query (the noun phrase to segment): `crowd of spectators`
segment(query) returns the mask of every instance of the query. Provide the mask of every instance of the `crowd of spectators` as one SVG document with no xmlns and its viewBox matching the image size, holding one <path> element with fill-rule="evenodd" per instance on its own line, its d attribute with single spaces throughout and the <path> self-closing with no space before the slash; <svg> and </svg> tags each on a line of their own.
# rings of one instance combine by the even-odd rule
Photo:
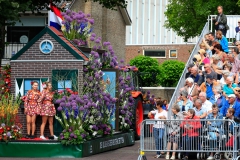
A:
<svg viewBox="0 0 240 160">
<path fill-rule="evenodd" d="M 155 119 L 171 119 L 180 120 L 199 119 L 199 123 L 193 122 L 186 125 L 186 121 L 172 121 L 170 127 L 167 131 L 167 150 L 171 149 L 176 150 L 178 146 L 180 129 L 182 129 L 182 143 L 184 142 L 189 145 L 184 145 L 186 150 L 190 150 L 191 144 L 197 144 L 196 139 L 199 135 L 198 129 L 204 126 L 210 128 L 208 133 L 211 140 L 216 140 L 218 136 L 222 134 L 220 128 L 223 124 L 222 118 L 230 119 L 238 122 L 240 118 L 240 79 L 239 75 L 240 71 L 240 56 L 239 52 L 240 46 L 240 41 L 235 42 L 236 46 L 229 48 L 226 33 L 228 29 L 227 20 L 226 16 L 223 14 L 223 10 L 221 6 L 218 6 L 218 17 L 214 20 L 216 32 L 214 33 L 211 32 L 205 35 L 200 45 L 200 49 L 192 60 L 192 63 L 187 66 L 188 71 L 185 76 L 185 86 L 179 90 L 180 96 L 174 105 L 170 106 L 172 114 L 170 118 L 162 109 L 163 104 L 157 102 L 157 107 L 159 112 L 153 111 L 149 113 L 149 117 L 155 112 Z M 175 159 L 175 152 L 173 152 L 171 158 L 168 151 L 165 159 Z M 165 129 L 162 125 L 160 130 L 155 129 L 155 137 Z M 209 153 L 207 160 L 214 159 L 214 153 Z M 184 153 L 183 160 L 188 160 L 188 153 Z M 232 134 L 230 130 L 226 133 L 230 138 Z M 207 121 L 206 125 L 200 122 L 205 119 Z M 239 28 L 236 27 L 236 32 L 240 30 L 240 20 L 239 22 Z M 214 147 L 212 142 L 209 147 Z M 156 157 L 158 158 L 160 153 L 158 152 Z M 163 149 L 160 146 L 158 145 L 158 149 Z M 160 117 L 156 114 L 162 113 Z M 216 119 L 220 121 L 210 121 Z M 160 137 L 163 137 L 162 133 Z"/>
</svg>

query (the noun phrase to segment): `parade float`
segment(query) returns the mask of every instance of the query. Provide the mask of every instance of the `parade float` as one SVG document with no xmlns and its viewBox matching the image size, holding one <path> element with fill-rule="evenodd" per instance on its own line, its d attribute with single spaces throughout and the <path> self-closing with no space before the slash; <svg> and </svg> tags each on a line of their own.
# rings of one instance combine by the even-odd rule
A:
<svg viewBox="0 0 240 160">
<path fill-rule="evenodd" d="M 62 13 L 63 19 L 61 31 L 51 27 L 47 27 L 43 30 L 16 54 L 10 60 L 11 69 L 9 68 L 12 75 L 4 79 L 4 90 L 10 93 L 10 88 L 17 102 L 12 103 L 13 96 L 6 100 L 11 103 L 7 106 L 15 107 L 13 114 L 16 117 L 11 119 L 10 130 L 1 133 L 3 127 L 5 131 L 6 127 L 4 120 L 5 115 L 1 115 L 1 121 L 0 136 L 5 135 L 1 140 L 0 157 L 83 157 L 126 146 L 133 145 L 135 141 L 140 135 L 140 130 L 139 125 L 143 119 L 142 95 L 137 85 L 138 81 L 134 73 L 137 72 L 137 68 L 133 66 L 125 65 L 122 59 L 119 63 L 117 58 L 110 42 L 102 42 L 101 38 L 93 33 L 93 27 L 94 21 L 88 13 L 68 11 Z M 18 97 L 26 95 L 26 88 L 32 80 L 39 82 L 40 86 L 39 91 L 43 89 L 42 84 L 47 81 L 51 81 L 55 94 L 55 98 L 54 102 L 57 112 L 54 122 L 54 129 L 55 133 L 58 137 L 58 141 L 48 140 L 46 141 L 37 139 L 31 140 L 27 140 L 20 137 L 26 133 L 26 127 L 25 116 L 21 107 L 16 110 L 16 106 L 20 107 L 21 101 Z M 2 101 L 0 109 L 5 108 L 6 105 Z M 5 136 L 9 137 L 4 143 Z M 37 128 L 40 128 L 37 122 Z"/>
</svg>

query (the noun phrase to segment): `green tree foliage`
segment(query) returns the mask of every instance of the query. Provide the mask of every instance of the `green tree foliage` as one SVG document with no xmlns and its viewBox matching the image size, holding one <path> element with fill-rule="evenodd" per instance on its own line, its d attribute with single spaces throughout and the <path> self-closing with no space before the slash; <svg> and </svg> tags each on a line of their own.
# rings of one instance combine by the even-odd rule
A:
<svg viewBox="0 0 240 160">
<path fill-rule="evenodd" d="M 136 57 L 130 61 L 130 65 L 132 66 L 136 66 L 138 68 L 139 72 L 139 79 L 142 87 L 145 87 L 158 86 L 160 83 L 159 79 L 156 78 L 159 73 L 160 73 L 159 64 L 157 60 L 146 56 L 138 56 Z"/>
<path fill-rule="evenodd" d="M 229 15 L 236 15 L 240 13 L 240 9 L 237 3 L 237 1 L 240 6 L 240 0 L 220 0 L 222 1 L 216 0 L 169 0 L 169 4 L 167 5 L 167 9 L 165 13 L 167 19 L 165 22 L 165 26 L 170 29 L 173 29 L 179 36 L 183 36 L 185 41 L 190 38 L 196 36 L 200 34 L 206 22 L 209 15 L 216 15 L 217 13 L 217 6 L 222 5 L 224 14 Z"/>
<path fill-rule="evenodd" d="M 158 80 L 159 78 L 161 86 L 166 87 L 175 87 L 177 84 L 184 69 L 185 65 L 184 63 L 176 60 L 167 60 L 162 63 L 159 68 L 160 68 L 160 73 L 157 78 Z"/>
</svg>

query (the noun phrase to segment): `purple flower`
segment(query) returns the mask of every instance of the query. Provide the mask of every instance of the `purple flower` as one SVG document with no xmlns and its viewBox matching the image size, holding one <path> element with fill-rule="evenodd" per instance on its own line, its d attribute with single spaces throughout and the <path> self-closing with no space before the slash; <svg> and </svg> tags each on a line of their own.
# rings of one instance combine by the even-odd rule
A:
<svg viewBox="0 0 240 160">
<path fill-rule="evenodd" d="M 66 107 L 70 107 L 71 105 L 68 101 L 66 104 Z"/>
<path fill-rule="evenodd" d="M 89 22 L 92 26 L 94 23 L 94 19 L 90 19 Z"/>
<path fill-rule="evenodd" d="M 75 140 L 77 137 L 75 134 L 74 136 Z"/>
<path fill-rule="evenodd" d="M 71 12 L 72 11 L 68 9 L 66 12 L 66 14 L 70 14 Z"/>
<path fill-rule="evenodd" d="M 81 137 L 84 138 L 87 136 L 85 134 L 81 134 Z"/>
<path fill-rule="evenodd" d="M 114 67 L 114 63 L 112 62 L 110 62 L 110 66 L 113 67 Z"/>
<path fill-rule="evenodd" d="M 120 63 L 124 63 L 124 60 L 122 59 L 121 58 Z"/>
<path fill-rule="evenodd" d="M 94 58 L 97 58 L 95 59 L 99 58 L 99 54 L 97 53 L 95 53 L 94 56 Z"/>
<path fill-rule="evenodd" d="M 150 93 L 150 91 L 147 91 L 148 96 Z"/>
<path fill-rule="evenodd" d="M 125 111 L 123 110 L 119 111 L 122 113 L 120 114 L 125 114 Z"/>
<path fill-rule="evenodd" d="M 113 49 L 111 45 L 109 45 L 108 48 L 109 51 L 112 51 Z"/>
<path fill-rule="evenodd" d="M 73 106 L 72 108 L 73 110 L 77 110 L 77 106 Z"/>
<path fill-rule="evenodd" d="M 57 99 L 56 102 L 58 104 L 62 103 L 61 102 L 61 99 Z"/>
<path fill-rule="evenodd" d="M 7 132 L 7 136 L 10 137 L 11 136 L 11 132 Z"/>
<path fill-rule="evenodd" d="M 132 77 L 128 76 L 127 75 L 126 80 L 130 80 L 131 78 Z"/>
<path fill-rule="evenodd" d="M 92 32 L 91 37 L 96 37 L 96 35 L 97 34 L 93 33 Z"/>
<path fill-rule="evenodd" d="M 93 79 L 93 77 L 91 75 L 88 79 L 90 80 L 88 81 L 92 81 Z"/>
<path fill-rule="evenodd" d="M 71 132 L 70 137 L 74 137 L 74 135 L 76 134 L 72 133 Z"/>
<path fill-rule="evenodd" d="M 77 97 L 76 100 L 77 103 L 80 103 L 81 102 L 81 98 L 79 97 Z"/>
<path fill-rule="evenodd" d="M 85 95 L 84 94 L 83 99 L 87 99 L 89 98 Z"/>
<path fill-rule="evenodd" d="M 99 41 L 101 40 L 97 39 L 96 38 L 95 43 L 99 44 L 101 42 Z"/>
<path fill-rule="evenodd" d="M 91 17 L 91 15 L 89 14 L 85 15 L 88 17 Z"/>
<path fill-rule="evenodd" d="M 84 105 L 84 109 L 88 109 L 89 108 L 88 105 Z"/>
<path fill-rule="evenodd" d="M 59 112 L 62 111 L 62 107 L 60 105 L 57 109 Z"/>
<path fill-rule="evenodd" d="M 84 107 L 80 107 L 79 110 L 82 111 L 84 110 Z"/>
<path fill-rule="evenodd" d="M 88 72 L 88 69 L 84 67 L 83 71 L 86 72 Z"/>
<path fill-rule="evenodd" d="M 61 107 L 65 107 L 66 104 L 63 102 L 61 102 L 60 105 Z"/>
<path fill-rule="evenodd" d="M 90 41 L 94 41 L 96 39 L 94 37 L 90 37 Z"/>
</svg>

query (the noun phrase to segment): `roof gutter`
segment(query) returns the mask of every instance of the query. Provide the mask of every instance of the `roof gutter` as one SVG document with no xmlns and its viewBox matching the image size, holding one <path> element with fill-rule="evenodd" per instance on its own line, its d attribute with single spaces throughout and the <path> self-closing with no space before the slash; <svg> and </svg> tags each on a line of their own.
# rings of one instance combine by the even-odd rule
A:
<svg viewBox="0 0 240 160">
<path fill-rule="evenodd" d="M 132 24 L 131 18 L 130 17 L 126 8 L 118 7 L 122 15 L 126 25 L 129 26 Z"/>
</svg>

